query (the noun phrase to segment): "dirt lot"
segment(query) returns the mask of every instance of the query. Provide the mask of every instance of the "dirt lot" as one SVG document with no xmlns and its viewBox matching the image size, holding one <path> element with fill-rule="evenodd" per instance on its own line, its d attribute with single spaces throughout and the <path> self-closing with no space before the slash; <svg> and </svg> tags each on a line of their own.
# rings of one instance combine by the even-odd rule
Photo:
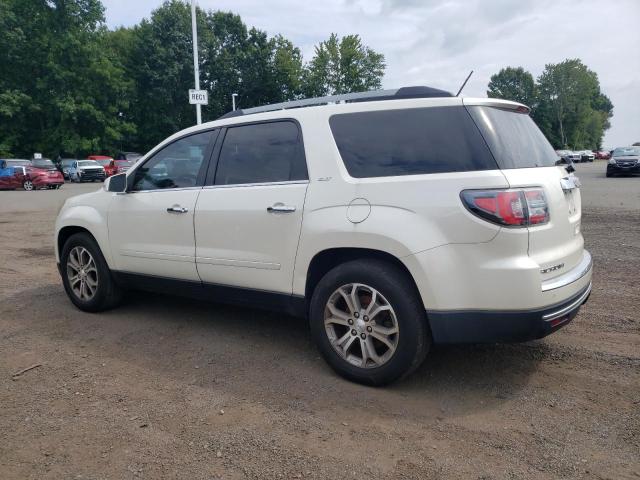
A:
<svg viewBox="0 0 640 480">
<path fill-rule="evenodd" d="M 67 185 L 59 191 L 0 193 L 0 479 L 49 478 L 108 479 L 135 478 L 237 479 L 244 478 L 466 478 L 481 479 L 526 478 L 640 479 L 640 178 L 604 178 L 604 163 L 577 166 L 583 182 L 584 212 L 583 231 L 596 263 L 592 298 L 572 324 L 544 340 L 523 344 L 435 348 L 423 366 L 411 378 L 387 388 L 366 388 L 340 379 L 319 358 L 302 321 L 274 314 L 158 296 L 132 295 L 121 308 L 104 314 L 86 314 L 75 309 L 65 296 L 54 263 L 52 240 L 54 218 L 65 197 L 98 185 Z M 13 373 L 35 364 L 42 365 L 12 380 Z"/>
</svg>

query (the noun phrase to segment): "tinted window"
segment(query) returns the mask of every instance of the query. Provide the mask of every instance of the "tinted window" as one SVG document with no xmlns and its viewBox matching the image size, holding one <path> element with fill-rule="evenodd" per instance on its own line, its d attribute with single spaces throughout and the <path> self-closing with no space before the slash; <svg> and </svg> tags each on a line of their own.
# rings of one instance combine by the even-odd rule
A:
<svg viewBox="0 0 640 480">
<path fill-rule="evenodd" d="M 198 176 L 206 161 L 205 156 L 210 140 L 216 131 L 208 131 L 180 139 L 163 148 L 136 170 L 132 187 L 134 191 L 192 187 L 198 185 Z"/>
<path fill-rule="evenodd" d="M 529 115 L 492 107 L 474 106 L 467 108 L 481 131 L 501 169 L 540 167 L 553 166 L 557 162 L 558 158 L 549 142 L 533 121 Z"/>
<path fill-rule="evenodd" d="M 220 154 L 215 180 L 215 184 L 219 185 L 276 182 L 307 179 L 307 170 L 298 128 L 295 123 L 287 121 L 240 126 L 228 128 Z"/>
<path fill-rule="evenodd" d="M 330 126 L 341 156 L 350 175 L 357 178 L 391 176 L 492 169 L 497 167 L 478 130 L 464 108 L 455 106 L 367 112 L 333 115 L 330 120 Z"/>
</svg>

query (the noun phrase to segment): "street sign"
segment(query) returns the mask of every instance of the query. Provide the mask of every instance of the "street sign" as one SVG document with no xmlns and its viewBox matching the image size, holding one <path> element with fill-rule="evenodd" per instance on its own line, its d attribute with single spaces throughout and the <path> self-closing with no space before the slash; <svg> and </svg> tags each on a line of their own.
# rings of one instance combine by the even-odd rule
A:
<svg viewBox="0 0 640 480">
<path fill-rule="evenodd" d="M 42 154 L 40 153 L 34 153 L 34 154 L 33 158 L 37 160 L 42 159 Z"/>
<path fill-rule="evenodd" d="M 189 103 L 191 104 L 208 105 L 208 92 L 205 90 L 201 90 L 189 89 Z"/>
</svg>

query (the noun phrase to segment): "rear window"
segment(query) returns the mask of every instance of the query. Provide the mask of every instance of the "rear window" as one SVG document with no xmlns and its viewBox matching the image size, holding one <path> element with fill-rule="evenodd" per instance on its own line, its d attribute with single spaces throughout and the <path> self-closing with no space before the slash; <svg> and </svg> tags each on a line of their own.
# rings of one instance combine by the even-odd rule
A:
<svg viewBox="0 0 640 480">
<path fill-rule="evenodd" d="M 536 125 L 529 115 L 493 107 L 477 106 L 471 106 L 467 108 L 483 135 L 501 169 L 509 169 L 554 166 L 558 160 L 556 153 L 544 135 Z"/>
<path fill-rule="evenodd" d="M 410 175 L 496 169 L 496 164 L 478 130 L 464 107 L 454 106 L 350 113 L 334 115 L 330 119 L 330 126 L 341 156 L 350 175 L 356 178 Z"/>
</svg>

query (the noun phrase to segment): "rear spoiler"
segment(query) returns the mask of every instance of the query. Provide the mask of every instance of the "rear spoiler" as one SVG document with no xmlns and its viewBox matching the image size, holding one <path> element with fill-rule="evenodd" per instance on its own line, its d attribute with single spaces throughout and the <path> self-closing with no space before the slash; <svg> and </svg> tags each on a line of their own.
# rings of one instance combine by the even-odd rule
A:
<svg viewBox="0 0 640 480">
<path fill-rule="evenodd" d="M 506 100 L 491 98 L 463 98 L 462 101 L 465 106 L 485 106 L 503 109 L 512 111 L 515 113 L 529 114 L 531 109 L 526 105 L 516 102 Z"/>
</svg>

